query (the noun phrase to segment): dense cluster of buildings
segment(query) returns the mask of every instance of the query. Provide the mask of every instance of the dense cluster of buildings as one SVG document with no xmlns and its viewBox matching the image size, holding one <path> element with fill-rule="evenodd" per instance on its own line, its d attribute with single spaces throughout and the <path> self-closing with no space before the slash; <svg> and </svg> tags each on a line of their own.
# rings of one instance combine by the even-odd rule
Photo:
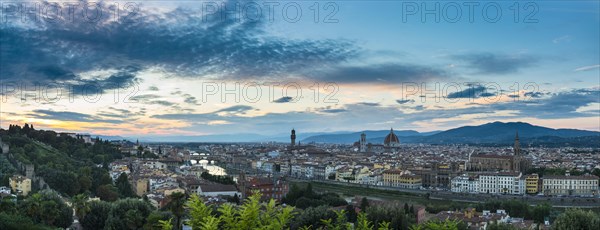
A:
<svg viewBox="0 0 600 230">
<path fill-rule="evenodd" d="M 331 144 L 301 144 L 296 141 L 296 131 L 292 130 L 289 144 L 271 143 L 224 144 L 202 144 L 195 146 L 145 145 L 142 151 L 150 151 L 161 157 L 156 159 L 127 158 L 111 163 L 111 176 L 115 181 L 122 173 L 126 173 L 138 196 L 146 196 L 160 207 L 173 192 L 197 193 L 202 196 L 213 197 L 243 198 L 260 191 L 264 199 L 282 199 L 289 189 L 288 178 L 363 184 L 391 188 L 421 190 L 443 190 L 460 193 L 522 195 L 527 194 L 556 196 L 560 195 L 587 196 L 598 196 L 598 177 L 591 175 L 549 175 L 527 174 L 527 170 L 534 167 L 544 167 L 553 168 L 567 165 L 580 170 L 592 170 L 600 164 L 599 154 L 589 154 L 584 151 L 576 154 L 564 154 L 569 149 L 558 149 L 528 148 L 522 152 L 517 133 L 513 147 L 489 147 L 458 145 L 401 145 L 398 136 L 391 130 L 381 144 L 367 143 L 366 134 L 361 134 L 359 141 L 353 145 Z M 234 172 L 236 183 L 222 184 L 202 178 L 203 173 L 214 173 L 203 164 L 193 164 L 200 160 L 218 162 L 222 166 Z M 132 154 L 140 153 L 140 143 L 121 143 L 121 151 Z M 555 160 L 551 162 L 546 161 L 547 156 Z"/>
<path fill-rule="evenodd" d="M 291 144 L 284 149 L 275 146 L 259 149 L 248 146 L 231 158 L 235 165 L 247 165 L 248 169 L 277 175 L 310 180 L 332 180 L 343 182 L 409 189 L 440 189 L 460 193 L 504 194 L 517 195 L 530 194 L 592 196 L 598 195 L 598 177 L 591 175 L 572 176 L 568 175 L 558 176 L 527 174 L 528 169 L 535 167 L 549 167 L 540 160 L 539 148 L 529 148 L 527 155 L 522 151 L 517 133 L 512 148 L 490 147 L 450 146 L 400 145 L 398 137 L 392 130 L 384 139 L 384 144 L 378 145 L 366 142 L 366 135 L 362 133 L 359 140 L 349 149 L 339 145 L 296 145 L 294 129 Z M 584 154 L 579 155 L 592 161 L 578 161 L 585 165 L 575 164 L 572 168 L 591 171 L 599 166 L 600 156 Z M 556 151 L 556 149 L 548 149 L 543 154 Z"/>
</svg>

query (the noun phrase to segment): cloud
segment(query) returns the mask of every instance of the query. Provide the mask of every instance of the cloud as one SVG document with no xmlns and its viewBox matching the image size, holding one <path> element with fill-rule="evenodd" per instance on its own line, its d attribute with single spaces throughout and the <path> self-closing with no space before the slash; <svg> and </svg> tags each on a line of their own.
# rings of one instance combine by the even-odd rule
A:
<svg viewBox="0 0 600 230">
<path fill-rule="evenodd" d="M 54 15 L 62 23 L 54 23 L 43 20 L 29 20 L 26 25 L 11 22 L 0 25 L 2 31 L 0 57 L 2 68 L 0 74 L 7 79 L 18 79 L 26 75 L 30 81 L 40 81 L 69 80 L 82 81 L 80 73 L 87 71 L 115 68 L 120 69 L 135 65 L 141 69 L 158 66 L 178 76 L 205 77 L 228 79 L 264 78 L 293 74 L 308 68 L 320 68 L 334 65 L 358 56 L 358 49 L 353 42 L 340 39 L 290 39 L 267 35 L 264 28 L 268 19 L 253 21 L 243 18 L 239 20 L 232 18 L 203 18 L 196 9 L 185 7 L 156 11 L 149 8 L 139 7 L 139 11 L 134 15 L 122 21 L 116 21 L 110 14 L 104 15 L 96 23 L 83 20 L 70 20 L 66 14 Z M 98 80 L 101 87 L 110 86 L 105 81 L 123 83 L 134 80 L 135 75 L 116 75 L 104 80 Z M 99 1 L 98 6 L 105 12 L 112 12 L 111 5 Z M 83 7 L 75 7 L 74 15 L 82 15 Z M 69 8 L 61 8 L 62 12 L 67 12 Z M 226 10 L 225 6 L 219 10 Z"/>
<path fill-rule="evenodd" d="M 162 100 L 151 100 L 153 101 L 148 101 L 147 104 L 153 104 L 165 106 L 175 106 L 176 104 L 176 103 L 168 101 Z"/>
<path fill-rule="evenodd" d="M 458 92 L 449 93 L 446 97 L 451 99 L 460 98 L 474 98 L 487 97 L 496 96 L 496 94 L 492 93 L 486 91 L 486 87 L 482 86 L 478 85 L 480 86 L 470 86 L 466 89 Z"/>
<path fill-rule="evenodd" d="M 499 74 L 497 75 L 515 73 L 522 69 L 533 66 L 535 64 L 540 60 L 536 57 L 525 55 L 508 55 L 489 53 L 470 53 L 472 54 L 452 55 L 453 58 L 466 63 L 467 67 L 474 69 L 479 74 Z"/>
<path fill-rule="evenodd" d="M 32 113 L 26 114 L 30 117 L 39 119 L 54 120 L 64 121 L 87 122 L 91 122 L 110 123 L 117 124 L 125 122 L 125 120 L 121 119 L 116 120 L 112 119 L 103 119 L 99 117 L 87 114 L 65 111 L 58 111 L 38 109 L 39 110 L 33 110 Z"/>
<path fill-rule="evenodd" d="M 360 105 L 369 106 L 375 106 L 373 107 L 377 106 L 380 106 L 380 103 L 370 102 L 361 102 L 356 104 Z"/>
<path fill-rule="evenodd" d="M 313 77 L 318 80 L 330 82 L 359 83 L 378 82 L 383 84 L 388 83 L 419 82 L 437 79 L 443 79 L 448 77 L 451 75 L 442 69 L 432 67 L 413 64 L 393 63 L 387 63 L 383 64 L 374 64 L 367 66 L 335 66 L 331 68 L 317 71 L 306 75 Z"/>
<path fill-rule="evenodd" d="M 155 86 L 151 86 L 147 89 L 150 91 L 159 91 L 159 88 Z"/>
<path fill-rule="evenodd" d="M 412 99 L 406 99 L 404 100 L 397 100 L 395 101 L 399 104 L 413 103 L 416 101 Z"/>
<path fill-rule="evenodd" d="M 293 97 L 285 96 L 286 97 L 282 97 L 275 100 L 272 102 L 279 103 L 287 103 L 293 101 Z"/>
<path fill-rule="evenodd" d="M 556 44 L 564 42 L 568 42 L 572 41 L 572 37 L 569 35 L 563 35 L 565 36 L 558 37 L 552 40 L 553 43 Z"/>
<path fill-rule="evenodd" d="M 186 97 L 184 100 L 185 103 L 196 105 L 198 104 L 198 102 L 196 98 L 197 97 L 189 96 L 191 97 Z"/>
<path fill-rule="evenodd" d="M 584 66 L 574 69 L 575 72 L 588 71 L 596 69 L 599 69 L 600 67 L 600 65 L 591 65 L 589 66 Z"/>
<path fill-rule="evenodd" d="M 254 110 L 255 109 L 251 106 L 243 105 L 236 105 L 234 106 L 233 106 L 221 109 L 216 111 L 215 113 L 220 113 L 224 112 L 229 113 L 235 113 L 244 114 L 248 111 Z"/>
<path fill-rule="evenodd" d="M 524 94 L 525 97 L 538 98 L 540 98 L 545 94 L 541 92 L 527 92 L 525 93 Z"/>
<path fill-rule="evenodd" d="M 411 113 L 405 113 L 396 106 L 371 106 L 360 103 L 356 103 L 333 107 L 329 106 L 310 109 L 300 112 L 270 113 L 254 116 L 227 115 L 219 112 L 220 110 L 204 114 L 166 114 L 153 116 L 156 118 L 187 121 L 195 124 L 185 129 L 194 130 L 211 130 L 218 133 L 229 132 L 239 132 L 239 130 L 268 130 L 276 132 L 284 127 L 300 127 L 304 129 L 321 130 L 325 127 L 343 127 L 343 130 L 359 130 L 368 127 L 374 129 L 394 127 L 400 127 L 409 128 L 420 122 L 434 122 L 451 126 L 462 125 L 478 120 L 486 121 L 518 118 L 523 119 L 533 118 L 542 119 L 556 119 L 599 116 L 593 110 L 577 111 L 582 107 L 599 102 L 600 89 L 575 89 L 558 93 L 550 94 L 540 98 L 524 100 L 513 100 L 488 104 L 469 103 L 469 107 L 461 108 L 456 108 L 445 106 L 425 106 L 421 105 L 406 107 Z M 236 107 L 224 109 L 228 111 L 253 110 L 251 107 Z M 221 125 L 214 124 L 209 126 L 205 123 L 212 120 L 226 121 Z"/>
<path fill-rule="evenodd" d="M 142 95 L 137 95 L 130 98 L 131 101 L 136 101 L 145 102 L 150 100 L 153 99 L 161 98 L 161 96 L 154 94 L 144 94 Z"/>
</svg>

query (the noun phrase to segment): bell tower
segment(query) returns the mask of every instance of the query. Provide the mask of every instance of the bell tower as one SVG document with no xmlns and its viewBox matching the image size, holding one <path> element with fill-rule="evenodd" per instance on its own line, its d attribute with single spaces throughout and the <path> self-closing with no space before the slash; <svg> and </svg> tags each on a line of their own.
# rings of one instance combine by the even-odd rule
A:
<svg viewBox="0 0 600 230">
<path fill-rule="evenodd" d="M 292 148 L 295 147 L 295 143 L 296 137 L 295 131 L 293 128 L 291 131 L 291 146 Z"/>
<path fill-rule="evenodd" d="M 516 156 L 520 156 L 521 154 L 521 152 L 519 140 L 518 131 L 516 133 L 513 150 L 514 150 L 514 155 Z"/>
<path fill-rule="evenodd" d="M 360 142 L 360 146 L 359 148 L 360 152 L 365 152 L 367 151 L 366 134 L 363 132 L 361 135 Z"/>
</svg>

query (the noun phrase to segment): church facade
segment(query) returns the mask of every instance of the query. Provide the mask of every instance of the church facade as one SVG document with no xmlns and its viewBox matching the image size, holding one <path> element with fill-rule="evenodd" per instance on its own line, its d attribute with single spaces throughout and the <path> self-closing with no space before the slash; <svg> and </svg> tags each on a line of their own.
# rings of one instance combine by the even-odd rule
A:
<svg viewBox="0 0 600 230">
<path fill-rule="evenodd" d="M 467 170 L 472 171 L 500 171 L 519 172 L 523 172 L 527 170 L 531 166 L 531 162 L 526 158 L 525 158 L 521 152 L 518 134 L 517 132 L 515 139 L 513 150 L 513 155 L 499 155 L 495 154 L 483 155 L 470 155 L 467 164 Z"/>
</svg>

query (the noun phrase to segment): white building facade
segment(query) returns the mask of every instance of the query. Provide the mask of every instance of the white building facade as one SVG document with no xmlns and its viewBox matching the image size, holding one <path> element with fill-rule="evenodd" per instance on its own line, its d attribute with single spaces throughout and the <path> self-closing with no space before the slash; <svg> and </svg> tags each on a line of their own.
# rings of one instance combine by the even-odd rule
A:
<svg viewBox="0 0 600 230">
<path fill-rule="evenodd" d="M 497 173 L 487 173 L 479 175 L 479 192 L 487 194 L 505 194 L 520 195 L 524 194 L 525 188 L 525 183 L 524 178 L 522 178 L 522 173 L 502 172 Z"/>
</svg>

